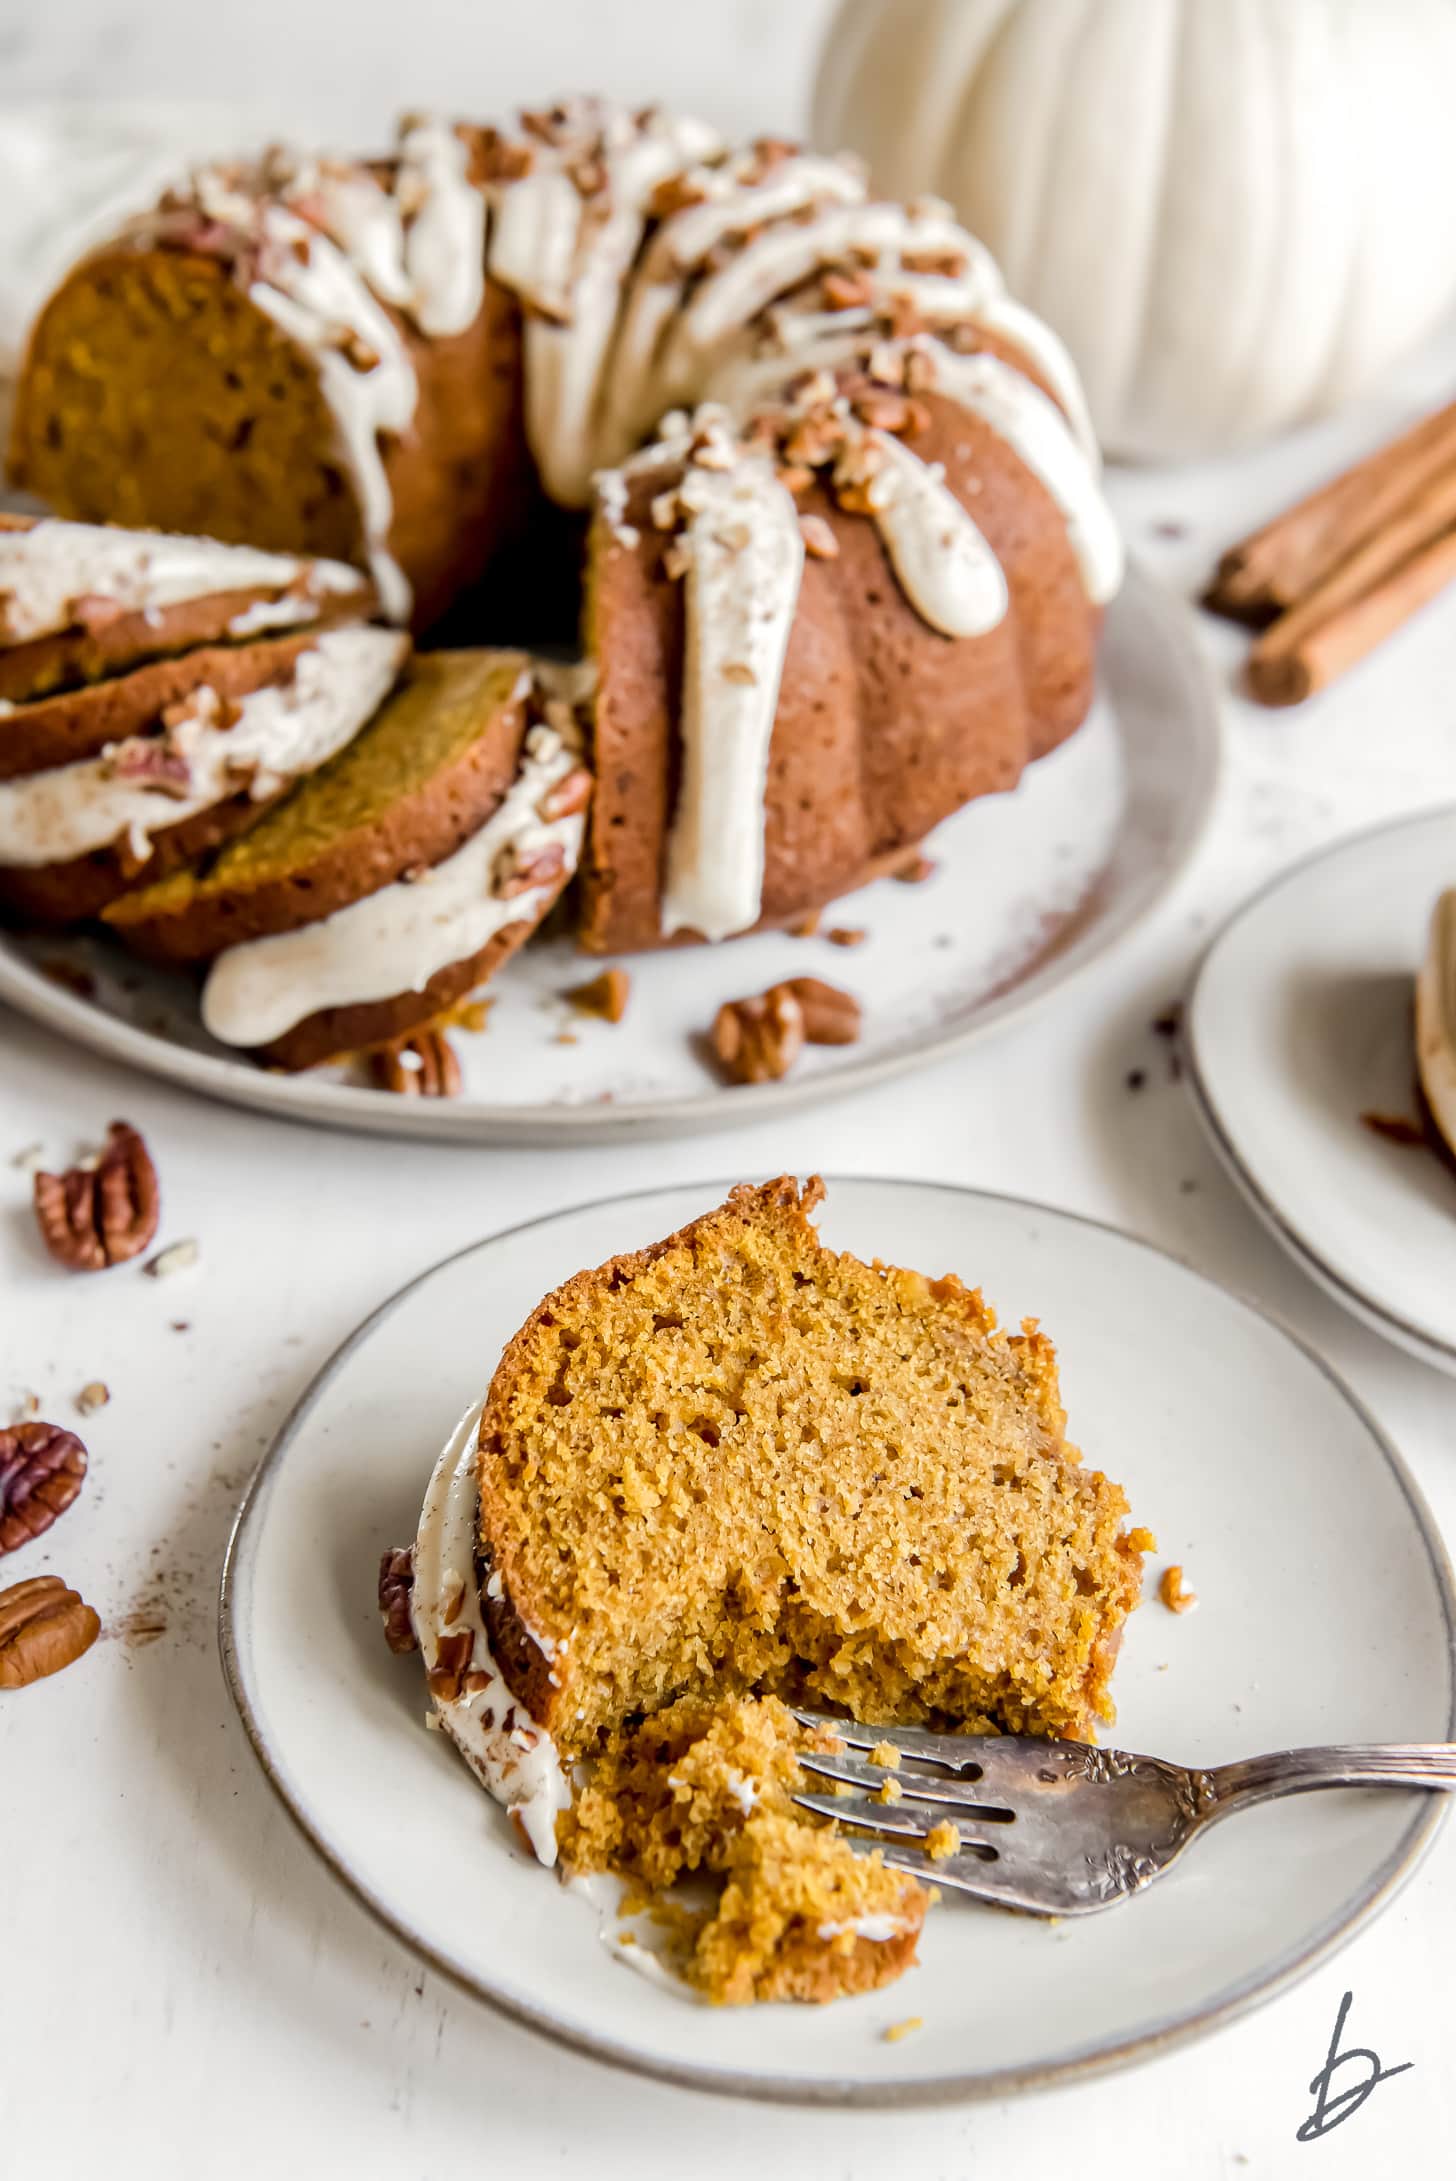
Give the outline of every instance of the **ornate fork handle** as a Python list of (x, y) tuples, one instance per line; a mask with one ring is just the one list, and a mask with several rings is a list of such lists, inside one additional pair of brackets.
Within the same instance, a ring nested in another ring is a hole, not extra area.
[(1360, 1786), (1416, 1786), (1456, 1791), (1456, 1744), (1399, 1744), (1382, 1746), (1342, 1745), (1286, 1750), (1206, 1769), (1199, 1776), (1199, 1817), (1206, 1823), (1233, 1811), (1289, 1794), (1324, 1788)]

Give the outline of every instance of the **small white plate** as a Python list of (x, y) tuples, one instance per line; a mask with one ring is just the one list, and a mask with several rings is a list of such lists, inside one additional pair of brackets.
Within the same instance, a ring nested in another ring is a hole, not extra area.
[(1317, 854), (1283, 873), (1239, 909), (1210, 944), (1196, 977), (1184, 1024), (1188, 1077), (1197, 1108), (1235, 1181), (1273, 1234), (1322, 1287), (1374, 1329), (1440, 1368), (1456, 1373), (1456, 1177), (1431, 1151), (1386, 1140), (1361, 1123), (1362, 1113), (1414, 1114), (1413, 992), (1434, 900), (1456, 880), (1456, 807), (1378, 827)]
[[(571, 2046), (658, 2077), (747, 2096), (874, 2104), (996, 2095), (1141, 2059), (1238, 2014), (1310, 1969), (1391, 1897), (1439, 1826), (1444, 1797), (1326, 1792), (1257, 1810), (1216, 1831), (1145, 1896), (1101, 1916), (1054, 1925), (953, 1901), (930, 1914), (917, 1967), (886, 1991), (825, 2007), (716, 2010), (628, 1971), (599, 1936), (594, 1910), (533, 1863), (442, 1736), (425, 1732), (420, 1662), (386, 1652), (373, 1593), (380, 1550), (411, 1538), (430, 1465), (458, 1415), (483, 1391), (500, 1348), (543, 1294), (580, 1267), (661, 1237), (722, 1197), (716, 1184), (615, 1199), (554, 1216), (477, 1245), (420, 1278), (367, 1321), (316, 1381), (263, 1464), (240, 1513), (224, 1575), (220, 1639), (232, 1691), (265, 1772), (321, 1855), (383, 1923), (461, 1985)], [(981, 1281), (1008, 1322), (1037, 1312), (1059, 1343), (1071, 1427), (1089, 1458), (1126, 1484), (1134, 1511), (1201, 1596), (1198, 1611), (1177, 1619), (1152, 1599), (1132, 1619), (1117, 1674), (1118, 1744), (1203, 1764), (1300, 1743), (1448, 1738), (1453, 1734), (1453, 1581), (1429, 1514), (1393, 1449), (1319, 1358), (1250, 1306), (1141, 1242), (1059, 1211), (935, 1184), (855, 1179), (832, 1182), (821, 1228), (831, 1245)], [(923, 2026), (892, 2044), (883, 2030), (914, 2015)]]
[[(1032, 1007), (1113, 947), (1152, 912), (1196, 850), (1212, 807), (1220, 755), (1217, 712), (1183, 605), (1135, 572), (1108, 616), (1098, 705), (1081, 732), (1028, 773), (1015, 795), (983, 799), (953, 816), (933, 837), (934, 876), (919, 886), (885, 881), (834, 904), (823, 925), (864, 929), (867, 942), (852, 949), (770, 933), (719, 948), (668, 950), (632, 959), (630, 1005), (619, 1027), (580, 1017), (561, 997), (598, 967), (565, 940), (532, 943), (490, 987), (491, 1015), (484, 1035), (458, 1037), (465, 1095), (450, 1102), (402, 1098), (344, 1081), (338, 1070), (293, 1077), (270, 1074), (229, 1053), (201, 1030), (191, 981), (150, 972), (104, 942), (0, 939), (0, 999), (100, 1053), (222, 1099), (323, 1125), (450, 1140), (553, 1143), (687, 1132), (758, 1120), (920, 1065)], [(783, 1083), (725, 1088), (704, 1059), (703, 1038), (721, 1002), (808, 973), (855, 991), (864, 1003), (864, 1036), (854, 1047), (810, 1049)], [(95, 987), (87, 998), (59, 987), (40, 965), (78, 965)]]

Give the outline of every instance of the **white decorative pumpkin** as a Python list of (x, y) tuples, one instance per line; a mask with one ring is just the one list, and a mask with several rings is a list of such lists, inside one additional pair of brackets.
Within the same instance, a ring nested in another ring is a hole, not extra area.
[(1078, 362), (1100, 436), (1113, 453), (1156, 459), (1221, 450), (1330, 409), (1368, 385), (1432, 327), (1456, 294), (1456, 0), (841, 0), (821, 58), (813, 127), (820, 144), (859, 151), (885, 195), (941, 194), (999, 257), (1011, 291), (1059, 330)]

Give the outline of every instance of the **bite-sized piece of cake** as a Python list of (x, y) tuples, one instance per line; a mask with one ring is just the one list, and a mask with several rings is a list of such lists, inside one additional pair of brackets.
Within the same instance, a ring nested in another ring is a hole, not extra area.
[(1083, 1737), (1112, 1713), (1108, 1682), (1123, 1622), (1139, 1598), (1145, 1533), (1125, 1529), (1126, 1497), (1066, 1441), (1052, 1344), (1032, 1325), (1008, 1337), (976, 1290), (826, 1250), (808, 1216), (821, 1191), (784, 1181), (734, 1191), (725, 1205), (661, 1244), (578, 1276), (544, 1301), (508, 1347), (494, 1375), (479, 1427), (480, 1552), (488, 1571), (482, 1610), (508, 1685), (568, 1762), (629, 1717), (690, 1693), (777, 1692), (873, 1720), (947, 1720), (984, 1729)]
[(0, 514), (0, 708), (79, 687), (200, 646), (244, 641), (266, 633), (368, 618), (374, 607), (373, 589), (359, 571), (340, 562), (304, 560), (213, 540)]
[(261, 809), (349, 743), (386, 697), (408, 652), (408, 639), (392, 630), (344, 625), (233, 649), (210, 649), (136, 668), (133, 674), (23, 706), (0, 719), (0, 751), (13, 739), (24, 761), (42, 766), (0, 776), (0, 903), (40, 923), (67, 924), (93, 917), (133, 887), (171, 871), (253, 825)]
[(798, 1809), (791, 1794), (806, 1783), (796, 1760), (799, 1749), (839, 1749), (833, 1736), (801, 1727), (776, 1697), (684, 1698), (643, 1722), (612, 1734), (559, 1828), (561, 1858), (574, 1871), (608, 1870), (630, 1881), (629, 1901), (663, 1895), (684, 1875), (712, 1874), (723, 1882), (714, 1905), (696, 1910), (672, 1904), (673, 1961), (688, 1980), (717, 2002), (778, 1999), (823, 2000), (888, 1984), (911, 1964), (928, 1897), (912, 1876), (885, 1866), (878, 1852), (856, 1851), (830, 1826)]
[(1415, 1023), (1418, 1076), (1425, 1105), (1439, 1137), (1450, 1154), (1456, 1158), (1456, 891), (1453, 887), (1440, 896), (1433, 910), (1425, 954), (1417, 977)]
[(755, 408), (744, 436), (720, 409), (704, 409), (600, 486), (588, 557), (587, 641), (599, 672), (595, 725), (598, 783), (583, 882), (582, 944), (602, 952), (650, 946), (683, 931), (718, 940), (763, 924), (788, 924), (891, 867), (965, 801), (1015, 785), (1026, 763), (1066, 737), (1090, 704), (1100, 608), (1121, 574), (1118, 536), (1061, 410), (985, 336), (974, 354), (919, 336), (874, 341)]
[(579, 679), (512, 653), (479, 651), (420, 655), (398, 695), (351, 747), (216, 859), (118, 905), (108, 921), (141, 952), (173, 963), (212, 961), (202, 1000), (203, 1021), (220, 1041), (255, 1051), (276, 1066), (297, 1069), (392, 1042), (447, 1013), (495, 971), (546, 915), (575, 871), (590, 789), (575, 701)]

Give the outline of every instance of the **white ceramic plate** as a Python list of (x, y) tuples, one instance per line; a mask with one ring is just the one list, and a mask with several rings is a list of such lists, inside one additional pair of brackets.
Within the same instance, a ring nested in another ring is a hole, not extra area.
[[(266, 1774), (327, 1862), (388, 1927), (463, 1986), (578, 2049), (675, 2081), (760, 2097), (882, 2104), (997, 2094), (1140, 2059), (1241, 2012), (1313, 1966), (1387, 1900), (1435, 1833), (1444, 1798), (1328, 1792), (1256, 1811), (1217, 1831), (1147, 1895), (1104, 1915), (1054, 1926), (961, 1902), (931, 1912), (917, 1968), (890, 1989), (823, 2008), (712, 2009), (628, 1971), (599, 1935), (593, 1908), (523, 1856), (506, 1821), (440, 1735), (426, 1732), (419, 1662), (385, 1650), (373, 1594), (380, 1550), (411, 1538), (434, 1453), (487, 1381), (500, 1348), (545, 1291), (579, 1268), (663, 1236), (724, 1194), (703, 1184), (588, 1205), (483, 1242), (428, 1273), (371, 1317), (322, 1374), (266, 1458), (239, 1515), (224, 1579), (220, 1624), (225, 1671)], [(1201, 1764), (1298, 1743), (1446, 1738), (1453, 1732), (1453, 1599), (1450, 1573), (1430, 1517), (1395, 1453), (1325, 1365), (1262, 1314), (1145, 1244), (1070, 1215), (995, 1196), (899, 1180), (834, 1181), (820, 1223), (831, 1244), (981, 1281), (1007, 1319), (1038, 1312), (1059, 1344), (1072, 1429), (1089, 1457), (1127, 1485), (1134, 1511), (1201, 1596), (1200, 1609), (1179, 1619), (1150, 1601), (1131, 1622), (1117, 1676), (1119, 1744)], [(895, 2044), (882, 2031), (912, 2015), (924, 2026)]]
[[(624, 1023), (615, 1027), (575, 1015), (560, 996), (595, 968), (565, 940), (533, 944), (490, 988), (493, 1006), (485, 1034), (458, 1038), (466, 1095), (452, 1102), (405, 1099), (348, 1083), (329, 1071), (297, 1078), (269, 1074), (228, 1053), (201, 1030), (191, 983), (145, 970), (103, 943), (0, 940), (0, 999), (101, 1053), (229, 1101), (331, 1126), (468, 1141), (561, 1142), (720, 1128), (846, 1091), (927, 1061), (1027, 1009), (1110, 949), (1153, 909), (1194, 852), (1211, 808), (1218, 766), (1218, 717), (1182, 605), (1135, 573), (1108, 617), (1100, 698), (1092, 719), (1058, 752), (1032, 769), (1015, 795), (982, 800), (948, 820), (931, 844), (938, 871), (918, 887), (886, 881), (837, 903), (823, 922), (869, 933), (853, 950), (772, 933), (714, 949), (670, 950), (631, 961), (632, 995)], [(725, 1089), (703, 1059), (702, 1038), (720, 1002), (808, 972), (856, 991), (865, 1003), (865, 1035), (855, 1047), (811, 1049), (784, 1083)], [(96, 983), (89, 999), (59, 988), (39, 964), (78, 963)]]
[(1315, 855), (1282, 874), (1238, 910), (1207, 949), (1187, 1008), (1185, 1038), (1194, 1101), (1232, 1175), (1273, 1234), (1322, 1286), (1376, 1330), (1444, 1370), (1456, 1371), (1456, 1178), (1430, 1151), (1385, 1140), (1361, 1124), (1361, 1113), (1413, 1114), (1413, 988), (1435, 899), (1456, 880), (1456, 807), (1380, 827)]

